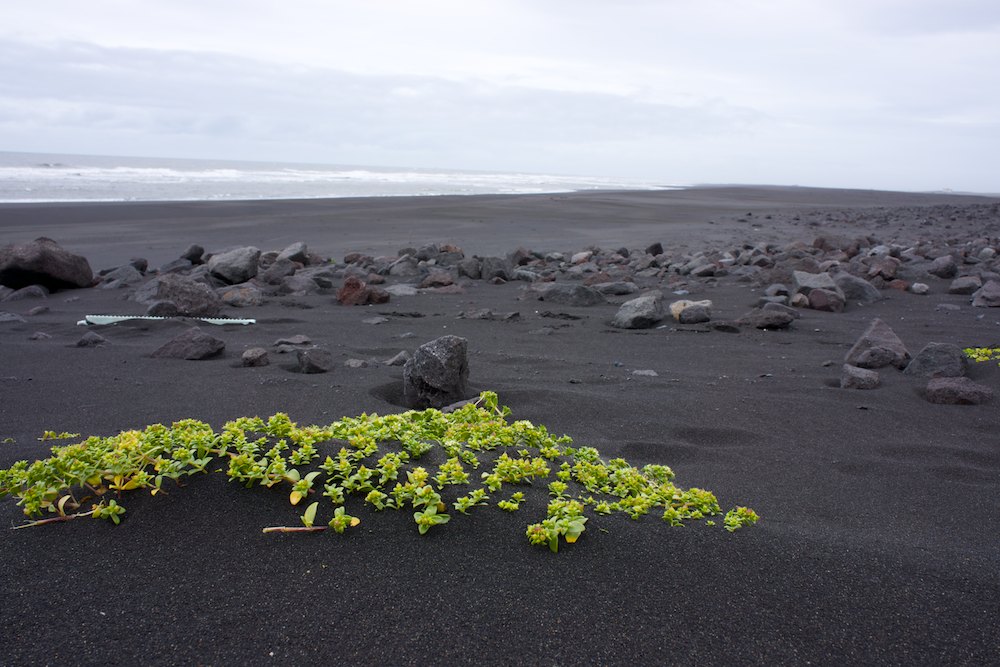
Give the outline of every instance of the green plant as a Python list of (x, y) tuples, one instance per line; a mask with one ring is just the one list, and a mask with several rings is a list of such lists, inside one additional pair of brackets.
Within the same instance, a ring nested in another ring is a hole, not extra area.
[[(561, 540), (572, 545), (584, 532), (589, 516), (620, 512), (638, 520), (657, 507), (666, 523), (676, 525), (721, 514), (717, 500), (709, 490), (676, 487), (672, 469), (663, 465), (634, 466), (619, 457), (605, 461), (594, 447), (574, 447), (569, 436), (555, 436), (528, 421), (509, 421), (510, 411), (489, 391), (477, 400), (447, 415), (433, 409), (381, 416), (364, 414), (345, 418), (324, 427), (298, 425), (282, 412), (268, 418), (246, 417), (227, 422), (218, 432), (202, 422), (187, 420), (123, 432), (111, 437), (90, 437), (78, 443), (53, 447), (51, 456), (31, 463), (23, 460), (0, 472), (0, 496), (14, 496), (29, 520), (21, 528), (91, 516), (119, 522), (126, 510), (122, 503), (130, 492), (146, 490), (155, 495), (193, 475), (217, 469), (230, 480), (249, 488), (286, 489), (290, 504), (297, 505), (323, 488), (319, 498), (309, 502), (297, 525), (266, 527), (264, 533), (343, 532), (361, 521), (346, 510), (352, 502), (378, 511), (410, 509), (420, 535), (449, 522), (448, 505), (464, 516), (474, 507), (488, 506), (490, 495), (509, 485), (519, 489), (495, 504), (501, 511), (518, 511), (526, 499), (525, 489), (544, 479), (550, 496), (545, 518), (527, 527), (528, 541), (557, 551)], [(754, 524), (758, 516), (747, 508), (735, 508), (723, 520), (727, 531)], [(478, 470), (483, 486), (459, 493), (471, 484), (472, 472)], [(333, 514), (326, 526), (316, 521), (323, 511)], [(420, 465), (432, 453), (442, 462)]]
[(757, 523), (759, 516), (751, 509), (746, 507), (738, 506), (727, 512), (724, 518), (724, 525), (727, 531), (733, 532), (745, 526), (751, 526)]
[(972, 348), (970, 347), (963, 350), (966, 356), (976, 362), (983, 362), (996, 360), (1000, 361), (1000, 347), (988, 347)]

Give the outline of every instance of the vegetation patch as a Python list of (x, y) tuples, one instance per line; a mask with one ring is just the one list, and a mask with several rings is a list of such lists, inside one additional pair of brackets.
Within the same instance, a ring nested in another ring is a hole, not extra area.
[[(636, 520), (653, 511), (672, 526), (703, 519), (723, 513), (715, 496), (706, 489), (676, 487), (672, 470), (664, 465), (633, 466), (620, 457), (605, 461), (594, 447), (574, 447), (569, 436), (553, 436), (544, 428), (523, 420), (511, 421), (509, 408), (499, 406), (496, 393), (484, 392), (477, 401), (448, 414), (432, 409), (380, 416), (364, 414), (325, 426), (298, 426), (283, 412), (268, 418), (240, 418), (225, 424), (219, 432), (198, 420), (180, 420), (169, 427), (158, 424), (108, 437), (90, 437), (75, 444), (53, 447), (51, 457), (33, 462), (20, 461), (0, 473), (0, 497), (13, 495), (30, 520), (17, 529), (87, 517), (120, 522), (127, 509), (120, 503), (127, 492), (145, 490), (154, 496), (170, 483), (178, 484), (186, 477), (216, 470), (242, 486), (284, 489), (292, 506), (306, 505), (298, 525), (263, 528), (265, 533), (330, 532), (342, 533), (360, 524), (360, 519), (347, 513), (349, 502), (376, 510), (410, 511), (420, 535), (451, 521), (451, 511), (466, 516), (493, 506), (507, 512), (524, 511), (527, 486), (546, 484), (549, 495), (545, 514), (525, 529), (528, 542), (557, 551), (561, 543), (576, 543), (592, 516), (621, 512)], [(758, 516), (746, 507), (735, 507), (724, 516), (724, 527), (731, 531), (756, 523)], [(46, 432), (44, 439), (76, 436)]]

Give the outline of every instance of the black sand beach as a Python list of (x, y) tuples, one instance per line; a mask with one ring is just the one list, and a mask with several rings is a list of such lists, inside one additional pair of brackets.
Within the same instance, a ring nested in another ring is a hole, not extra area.
[[(299, 523), (285, 491), (247, 490), (214, 473), (157, 497), (132, 493), (122, 525), (83, 520), (14, 531), (25, 518), (11, 497), (0, 502), (0, 665), (492, 664), (993, 664), (999, 660), (1000, 419), (997, 398), (980, 405), (933, 405), (923, 395), (928, 380), (881, 368), (881, 387), (868, 391), (839, 388), (843, 357), (875, 317), (886, 322), (915, 356), (929, 342), (1000, 346), (1000, 309), (974, 307), (921, 259), (900, 264), (901, 285), (883, 286), (880, 301), (831, 313), (803, 307), (790, 327), (775, 331), (740, 325), (736, 333), (664, 319), (661, 327), (633, 330), (609, 326), (625, 295), (588, 307), (538, 302), (521, 279), (502, 284), (456, 278), (459, 289), (422, 291), (372, 306), (339, 306), (332, 290), (305, 296), (268, 297), (262, 306), (225, 309), (227, 316), (257, 318), (254, 326), (201, 327), (226, 342), (222, 356), (200, 362), (152, 358), (149, 354), (188, 326), (175, 320), (92, 327), (107, 343), (76, 348), (85, 314), (143, 314), (145, 306), (126, 298), (135, 289), (77, 289), (0, 305), (25, 321), (0, 322), (0, 468), (46, 456), (51, 443), (36, 440), (46, 430), (102, 435), (192, 417), (219, 427), (235, 417), (287, 412), (299, 424), (327, 424), (345, 415), (398, 412), (402, 370), (379, 362), (447, 333), (468, 339), (471, 387), (496, 391), (517, 419), (528, 419), (613, 457), (672, 466), (680, 486), (711, 489), (725, 508), (747, 504), (762, 517), (758, 525), (732, 533), (698, 522), (671, 528), (656, 515), (595, 517), (580, 541), (555, 553), (528, 544), (523, 531), (534, 515), (486, 509), (419, 536), (407, 512), (363, 512), (360, 526), (347, 535), (262, 535), (261, 527)], [(727, 186), (663, 192), (245, 202), (0, 205), (0, 246), (47, 236), (88, 259), (95, 272), (143, 256), (153, 268), (175, 259), (193, 242), (212, 252), (249, 244), (268, 252), (304, 240), (311, 252), (340, 264), (348, 252), (395, 256), (399, 248), (451, 242), (470, 256), (505, 255), (516, 248), (570, 254), (592, 247), (641, 251), (656, 241), (675, 256), (756, 246), (811, 248), (817, 237), (867, 238), (866, 244), (953, 250), (962, 275), (1000, 271), (999, 263), (967, 249), (1000, 246), (1000, 200), (969, 196)], [(712, 300), (712, 321), (738, 320), (756, 304), (768, 282), (721, 271), (702, 278), (667, 271), (642, 285), (674, 299)], [(332, 350), (335, 369), (323, 374), (292, 373), (270, 344), (299, 333)], [(1000, 367), (970, 364), (968, 378), (999, 392)], [(272, 350), (268, 367), (241, 368), (240, 353), (255, 345)], [(474, 309), (520, 313), (516, 322), (457, 317)], [(916, 281), (929, 286), (926, 295), (904, 289)], [(343, 364), (349, 359), (378, 362), (355, 368)], [(420, 280), (388, 276), (388, 285)], [(582, 283), (560, 273), (556, 282)]]

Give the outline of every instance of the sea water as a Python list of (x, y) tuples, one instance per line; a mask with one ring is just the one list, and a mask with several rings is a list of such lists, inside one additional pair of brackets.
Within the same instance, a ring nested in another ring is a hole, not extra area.
[(278, 163), (66, 155), (0, 152), (0, 202), (174, 201), (189, 200), (236, 200), (398, 196), (549, 193), (588, 190), (643, 190), (672, 188), (652, 183), (608, 178), (445, 170)]

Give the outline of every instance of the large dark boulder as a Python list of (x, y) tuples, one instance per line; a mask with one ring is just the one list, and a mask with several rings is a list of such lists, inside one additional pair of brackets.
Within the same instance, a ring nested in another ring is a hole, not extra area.
[(467, 350), (468, 344), (465, 338), (449, 335), (433, 340), (418, 347), (411, 358), (405, 364), (403, 370), (403, 381), (404, 399), (408, 407), (422, 409), (431, 407), (440, 408), (467, 398), (468, 389), (467, 385), (468, 371)]
[(10, 245), (0, 248), (0, 284), (15, 289), (33, 285), (41, 285), (52, 291), (56, 290), (88, 287), (92, 285), (94, 278), (92, 270), (88, 262), (84, 257), (68, 252), (52, 239), (41, 237), (29, 243), (21, 245)]

